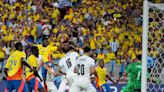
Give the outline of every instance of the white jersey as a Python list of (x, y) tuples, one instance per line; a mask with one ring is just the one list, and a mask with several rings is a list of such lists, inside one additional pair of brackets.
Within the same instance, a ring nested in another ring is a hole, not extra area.
[(91, 66), (95, 66), (95, 60), (92, 58), (88, 56), (84, 55), (80, 56), (77, 60), (76, 65), (77, 70), (78, 68), (78, 73), (76, 75), (74, 79), (80, 81), (84, 81), (82, 80), (86, 81), (90, 81), (90, 77), (91, 73), (90, 70), (91, 72), (90, 68), (91, 70)]
[(59, 65), (62, 69), (63, 67), (67, 76), (71, 76), (74, 75), (74, 71), (75, 63), (79, 55), (77, 52), (69, 52), (59, 61)]

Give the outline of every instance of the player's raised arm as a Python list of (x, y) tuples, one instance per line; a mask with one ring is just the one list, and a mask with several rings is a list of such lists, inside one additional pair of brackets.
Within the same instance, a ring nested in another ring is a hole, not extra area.
[(25, 58), (21, 58), (21, 60), (22, 64), (26, 66), (31, 69), (31, 72), (33, 70), (31, 66), (27, 63)]

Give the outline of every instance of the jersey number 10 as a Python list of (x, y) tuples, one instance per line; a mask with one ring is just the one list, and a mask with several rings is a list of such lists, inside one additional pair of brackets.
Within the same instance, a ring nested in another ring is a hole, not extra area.
[(77, 69), (78, 67), (78, 73), (76, 74), (80, 75), (84, 75), (85, 73), (84, 68), (84, 64), (80, 64), (82, 65), (78, 64)]

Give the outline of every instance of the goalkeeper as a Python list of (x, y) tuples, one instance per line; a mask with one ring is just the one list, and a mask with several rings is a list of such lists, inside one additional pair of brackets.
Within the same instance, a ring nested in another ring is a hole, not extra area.
[[(123, 92), (141, 92), (141, 71), (142, 67), (141, 60), (141, 55), (139, 55), (138, 54), (137, 59), (136, 61), (131, 63), (132, 64), (129, 64), (126, 70), (126, 74), (128, 75), (128, 82), (126, 86), (120, 91)], [(119, 80), (118, 78), (117, 82)]]

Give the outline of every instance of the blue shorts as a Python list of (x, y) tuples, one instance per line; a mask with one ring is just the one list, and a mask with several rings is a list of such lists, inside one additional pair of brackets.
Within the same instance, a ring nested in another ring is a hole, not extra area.
[(54, 78), (54, 83), (57, 88), (58, 89), (60, 85), (62, 80), (62, 76), (58, 76)]
[(37, 90), (43, 88), (40, 82), (37, 78), (32, 78), (31, 80), (27, 82), (27, 85), (29, 92), (32, 92), (32, 90), (36, 90), (33, 92), (37, 92)]
[(110, 92), (110, 86), (108, 84), (104, 84), (101, 86), (101, 90), (103, 91), (100, 92)]
[[(42, 68), (42, 75), (44, 82), (46, 80), (47, 76), (47, 69), (43, 67)], [(45, 64), (51, 67), (55, 66), (50, 62), (46, 62)]]
[(16, 92), (28, 92), (27, 86), (26, 85), (24, 81), (22, 80), (7, 80), (7, 86), (5, 90), (5, 92), (13, 92), (11, 91), (16, 90)]

